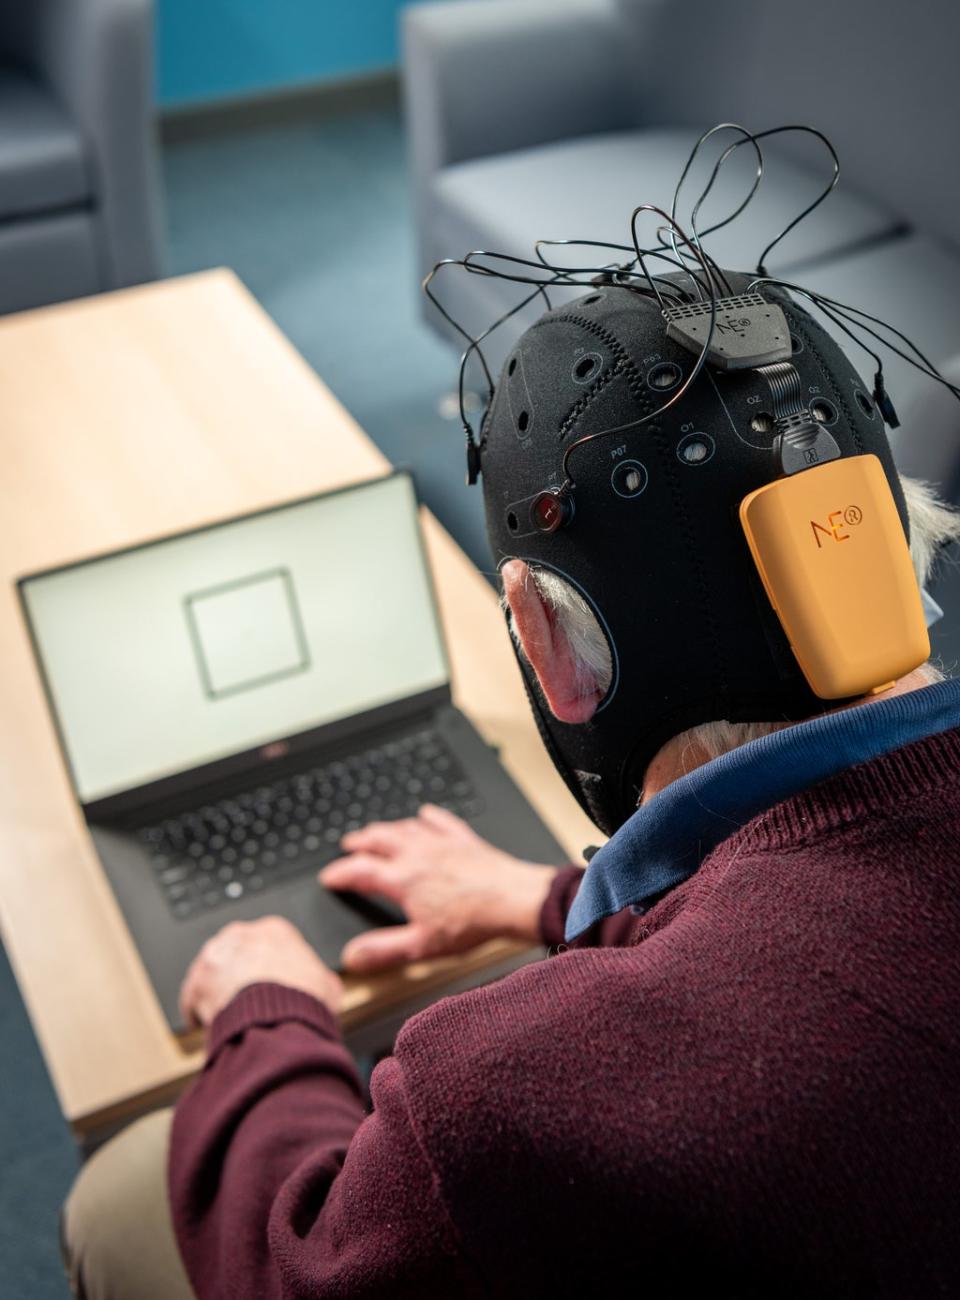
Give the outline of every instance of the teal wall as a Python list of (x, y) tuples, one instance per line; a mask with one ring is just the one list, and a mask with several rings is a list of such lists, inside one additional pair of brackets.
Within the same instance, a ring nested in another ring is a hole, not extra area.
[(159, 99), (162, 105), (198, 103), (361, 74), (397, 63), (397, 22), (404, 0), (156, 0)]

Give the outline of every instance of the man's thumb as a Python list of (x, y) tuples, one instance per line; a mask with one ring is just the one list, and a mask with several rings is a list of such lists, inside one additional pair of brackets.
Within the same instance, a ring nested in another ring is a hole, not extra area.
[(425, 935), (422, 927), (415, 924), (404, 924), (370, 931), (355, 938), (344, 947), (341, 957), (344, 970), (354, 973), (368, 973), (420, 959), (426, 955)]

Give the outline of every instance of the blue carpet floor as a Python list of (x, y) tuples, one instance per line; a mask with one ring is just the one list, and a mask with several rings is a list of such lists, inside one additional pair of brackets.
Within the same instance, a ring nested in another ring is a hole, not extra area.
[[(411, 216), (398, 114), (386, 109), (209, 136), (166, 146), (164, 159), (168, 224), (168, 271), (174, 275), (223, 264), (232, 267), (391, 460), (414, 468), (425, 500), (478, 563), (488, 566), (479, 492), (464, 489), (462, 440), (458, 422), (439, 415), (440, 400), (455, 386), (455, 353), (435, 339), (420, 318)], [(57, 1212), (78, 1164), (7, 961), (0, 949), (0, 1091), (0, 1296), (7, 1300), (63, 1300), (67, 1295), (57, 1248)]]
[(180, 143), (167, 151), (170, 272), (176, 274), (224, 264), (234, 269), (292, 341), (393, 463), (413, 467), (424, 499), (478, 564), (489, 566), (479, 490), (465, 489), (463, 441), (459, 420), (441, 417), (437, 405), (455, 386), (457, 357), (451, 347), (437, 339), (422, 320), (401, 124), (395, 112), (379, 111)]
[(69, 1295), (60, 1263), (57, 1241), (58, 1210), (78, 1166), (75, 1150), (65, 1126), (6, 957), (0, 947), (0, 1095), (4, 1100), (0, 1112), (0, 1296), (7, 1300), (62, 1300)]

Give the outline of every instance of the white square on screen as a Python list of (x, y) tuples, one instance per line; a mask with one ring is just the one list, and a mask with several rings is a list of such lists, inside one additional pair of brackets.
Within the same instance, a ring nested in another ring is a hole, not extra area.
[(205, 694), (214, 699), (249, 689), (308, 670), (310, 661), (291, 574), (286, 568), (279, 568), (190, 594), (185, 599), (187, 618)]

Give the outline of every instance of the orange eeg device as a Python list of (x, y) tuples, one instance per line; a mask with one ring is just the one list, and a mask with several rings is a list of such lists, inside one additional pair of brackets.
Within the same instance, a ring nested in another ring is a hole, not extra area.
[(822, 699), (842, 699), (883, 689), (928, 659), (930, 647), (920, 594), (902, 524), (881, 461), (872, 454), (834, 460), (771, 482), (749, 494), (740, 505), (740, 520), (763, 584), (811, 690)]

